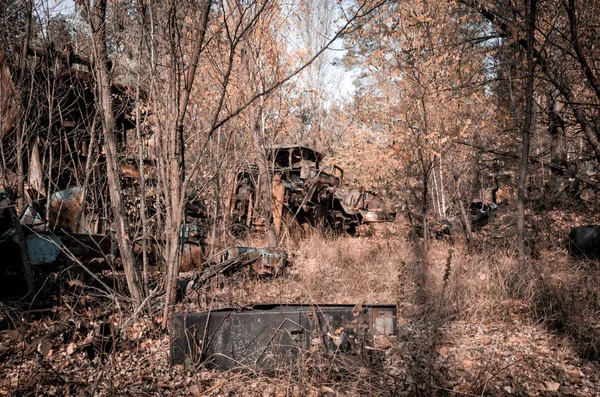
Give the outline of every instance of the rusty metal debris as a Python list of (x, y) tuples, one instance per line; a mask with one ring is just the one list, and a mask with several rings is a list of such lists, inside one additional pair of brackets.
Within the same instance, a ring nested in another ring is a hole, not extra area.
[[(25, 231), (26, 240), (31, 264), (36, 266), (52, 264), (62, 259), (67, 262), (64, 252), (66, 250), (75, 257), (85, 257), (88, 261), (96, 258), (100, 258), (110, 253), (111, 243), (110, 238), (105, 235), (73, 234), (57, 234), (50, 232), (43, 232)], [(16, 250), (18, 253), (18, 240), (14, 229), (10, 229), (0, 237), (0, 250), (8, 261), (15, 262), (19, 260), (19, 253), (14, 258), (10, 255)]]
[[(192, 273), (184, 274), (178, 281), (178, 299), (182, 299), (185, 296), (191, 296), (199, 289), (205, 286), (214, 287), (219, 287), (224, 278), (231, 277), (237, 274), (241, 274), (247, 277), (278, 277), (284, 274), (285, 269), (292, 264), (286, 251), (270, 248), (240, 247), (232, 247), (214, 256), (210, 261), (204, 262)], [(182, 269), (185, 270), (195, 270), (193, 269)]]
[(295, 225), (318, 227), (327, 224), (337, 228), (349, 229), (364, 223), (381, 222), (389, 222), (395, 219), (395, 212), (387, 209), (385, 203), (373, 192), (365, 190), (349, 189), (343, 187), (343, 170), (335, 165), (321, 167), (324, 155), (310, 148), (299, 145), (274, 145), (266, 149), (269, 166), (268, 173), (261, 175), (258, 165), (245, 166), (236, 176), (230, 202), (230, 216), (238, 228), (260, 230), (264, 230), (264, 203), (261, 197), (260, 187), (263, 182), (261, 178), (268, 178), (272, 189), (272, 199), (270, 203), (274, 228), (278, 234), (282, 226), (291, 227)]
[[(489, 223), (490, 219), (492, 219), (498, 209), (498, 205), (494, 203), (483, 203), (480, 201), (475, 201), (470, 204), (468, 216), (470, 223), (471, 231), (476, 231), (480, 230)], [(447, 235), (455, 234), (464, 228), (463, 223), (458, 215), (444, 220), (431, 226), (431, 233), (438, 238), (441, 238)]]
[(253, 165), (246, 167), (236, 175), (234, 186), (230, 202), (230, 216), (236, 225), (257, 230), (264, 230), (264, 224), (260, 186), (265, 183), (260, 178), (269, 178), (272, 189), (272, 202), (273, 224), (278, 233), (282, 225), (288, 225), (295, 223), (316, 225), (324, 222), (333, 205), (333, 189), (341, 185), (343, 173), (338, 167), (321, 168), (319, 163), (324, 156), (312, 149), (303, 146), (289, 145), (275, 145), (267, 149), (267, 158), (270, 165), (268, 175), (260, 175), (259, 166)]
[(385, 203), (376, 193), (367, 190), (349, 189), (339, 188), (335, 190), (334, 197), (335, 198), (333, 215), (335, 216), (338, 223), (343, 223), (347, 225), (356, 226), (368, 223), (389, 222), (393, 222), (396, 216), (396, 212), (387, 208)]
[(238, 247), (232, 247), (227, 250), (224, 256), (225, 261), (236, 261), (245, 260), (252, 261), (251, 265), (254, 272), (259, 275), (267, 275), (278, 276), (282, 274), (288, 262), (288, 255), (285, 251), (272, 248)]
[[(90, 60), (69, 50), (63, 53), (50, 48), (30, 48), (27, 52), (31, 73), (27, 72), (27, 78), (32, 80), (23, 93), (17, 89), (20, 71), (0, 52), (0, 65), (2, 92), (6, 94), (0, 102), (0, 117), (3, 121), (0, 136), (5, 148), (18, 147), (18, 122), (22, 121), (28, 130), (21, 152), (7, 157), (0, 177), (0, 246), (3, 252), (12, 255), (3, 265), (0, 272), (12, 274), (15, 267), (32, 265), (41, 266), (66, 263), (64, 252), (68, 250), (73, 257), (86, 263), (108, 253), (106, 246), (110, 247), (111, 231), (107, 221), (108, 190), (105, 181), (105, 154), (102, 139), (97, 136), (101, 121), (97, 116), (97, 106)], [(123, 186), (125, 196), (133, 197), (134, 204), (138, 195), (127, 190), (133, 178), (139, 178), (137, 163), (127, 160), (132, 155), (127, 151), (140, 124), (143, 139), (149, 140), (149, 124), (135, 120), (134, 110), (139, 108), (138, 116), (145, 121), (149, 117), (147, 92), (142, 89), (138, 92), (123, 84), (111, 81), (110, 88), (114, 113)], [(52, 96), (47, 98), (43, 87), (52, 87)], [(17, 172), (22, 173), (23, 185), (19, 188)], [(151, 160), (144, 159), (144, 166), (155, 167)], [(146, 181), (153, 179), (152, 172), (146, 170)], [(21, 256), (15, 249), (16, 244), (21, 250)], [(19, 172), (18, 160), (23, 163)]]
[(483, 226), (487, 225), (491, 217), (494, 215), (498, 208), (498, 205), (494, 203), (483, 203), (479, 201), (471, 202), (470, 209), (470, 213), (471, 229), (474, 231), (481, 229)]
[(212, 263), (198, 273), (195, 279), (197, 285), (204, 284), (214, 277), (219, 276), (228, 276), (244, 269), (249, 269), (256, 275), (278, 276), (282, 275), (285, 267), (289, 265), (288, 255), (285, 251), (269, 248), (233, 247), (225, 251), (218, 261)]
[[(73, 259), (79, 260), (84, 259), (89, 268), (93, 271), (101, 270), (106, 256), (111, 253), (112, 246), (110, 237), (105, 235), (76, 234), (56, 233), (48, 231), (38, 232), (27, 228), (23, 228), (30, 264), (35, 268), (36, 272), (44, 274), (52, 270), (54, 265), (61, 265), (65, 267), (73, 263)], [(11, 228), (0, 236), (0, 251), (3, 257), (0, 269), (0, 296), (19, 298), (26, 292), (24, 272), (19, 242), (16, 230)]]
[(175, 313), (172, 318), (171, 337), (171, 364), (199, 362), (222, 369), (237, 367), (248, 367), (256, 369), (272, 369), (283, 364), (291, 363), (302, 355), (321, 349), (332, 352), (354, 355), (363, 353), (364, 348), (370, 346), (373, 335), (392, 335), (397, 333), (397, 320), (396, 307), (391, 305), (371, 305), (367, 306), (339, 305), (263, 305), (244, 310), (224, 309), (199, 313)]

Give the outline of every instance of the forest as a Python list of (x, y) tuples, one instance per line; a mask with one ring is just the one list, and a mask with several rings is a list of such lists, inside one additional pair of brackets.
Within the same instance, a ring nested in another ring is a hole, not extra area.
[(0, 395), (372, 396), (599, 395), (600, 391), (600, 50), (600, 2), (595, 0), (133, 0), (0, 0)]

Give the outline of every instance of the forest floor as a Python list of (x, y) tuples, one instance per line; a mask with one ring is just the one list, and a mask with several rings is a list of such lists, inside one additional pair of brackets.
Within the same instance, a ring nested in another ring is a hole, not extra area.
[(469, 250), (464, 242), (431, 241), (427, 250), (392, 231), (382, 231), (375, 237), (312, 237), (288, 248), (296, 255), (285, 275), (276, 279), (257, 279), (240, 275), (226, 280), (219, 289), (201, 290), (179, 302), (178, 310), (192, 311), (266, 303), (397, 304), (399, 335), (375, 338), (375, 347), (382, 353), (378, 366), (318, 356), (293, 368), (284, 368), (270, 376), (249, 371), (217, 371), (198, 366), (169, 366), (169, 335), (160, 328), (161, 298), (154, 299), (153, 313), (135, 317), (96, 290), (74, 280), (64, 287), (52, 311), (37, 313), (0, 301), (0, 395), (134, 395), (249, 396), (406, 395), (566, 395), (579, 396), (600, 395), (600, 339), (598, 263), (572, 261), (564, 251), (541, 251), (526, 269), (518, 269), (513, 254), (487, 241)]

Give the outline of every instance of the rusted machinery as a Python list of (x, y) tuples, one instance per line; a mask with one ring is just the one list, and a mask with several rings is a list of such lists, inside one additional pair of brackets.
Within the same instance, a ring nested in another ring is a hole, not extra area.
[(394, 222), (396, 215), (395, 211), (388, 209), (386, 203), (376, 193), (366, 190), (339, 188), (334, 191), (334, 207), (332, 215), (338, 228), (351, 232), (357, 227), (363, 224), (368, 224), (384, 222)]
[[(265, 214), (272, 213), (272, 223), (278, 234), (283, 226), (291, 228), (300, 224), (304, 229), (308, 226), (319, 227), (326, 224), (337, 229), (344, 229), (350, 231), (360, 224), (378, 222), (389, 222), (395, 220), (395, 212), (386, 208), (384, 201), (371, 191), (343, 187), (343, 170), (335, 165), (321, 167), (323, 155), (313, 149), (299, 145), (272, 145), (267, 151), (268, 172), (261, 175), (259, 167), (254, 165), (245, 167), (236, 176), (230, 201), (230, 217), (238, 229), (253, 230), (264, 230), (265, 222)], [(266, 204), (262, 198), (260, 188), (265, 185), (261, 179), (267, 178), (271, 188), (271, 201)], [(270, 211), (265, 211), (265, 205), (271, 206)]]
[[(271, 208), (273, 225), (276, 231), (280, 231), (282, 224), (289, 227), (292, 223), (297, 224), (309, 224), (315, 226), (326, 221), (328, 215), (332, 209), (334, 189), (342, 184), (343, 172), (337, 167), (320, 168), (320, 163), (323, 155), (307, 147), (294, 145), (274, 145), (267, 150), (267, 158), (269, 165), (268, 174), (261, 176), (258, 166), (253, 165), (245, 168), (236, 175), (230, 202), (230, 215), (235, 225), (247, 229), (264, 230), (265, 224), (264, 215), (267, 211), (263, 208), (266, 204), (261, 198), (260, 186), (270, 185), (272, 192)], [(263, 179), (270, 178), (266, 185)]]

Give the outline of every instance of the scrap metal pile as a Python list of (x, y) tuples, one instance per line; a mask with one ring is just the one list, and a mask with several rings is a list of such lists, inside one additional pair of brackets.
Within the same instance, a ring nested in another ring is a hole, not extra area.
[[(26, 261), (33, 266), (34, 277), (42, 266), (60, 264), (67, 265), (76, 259), (86, 263), (117, 254), (111, 241), (110, 212), (106, 179), (106, 158), (103, 141), (99, 133), (101, 122), (97, 112), (97, 105), (90, 59), (67, 50), (63, 53), (50, 48), (38, 48), (30, 47), (27, 52), (28, 78), (33, 81), (23, 89), (19, 89), (20, 71), (0, 50), (1, 91), (5, 94), (2, 99), (0, 112), (4, 165), (0, 171), (0, 250), (7, 255), (0, 272), (2, 283), (11, 286), (0, 293), (5, 296), (9, 289), (18, 294)], [(131, 160), (129, 148), (139, 125), (133, 114), (137, 104), (139, 117), (145, 120), (148, 116), (147, 93), (142, 90), (138, 92), (123, 84), (112, 82), (110, 86), (120, 160), (123, 191), (128, 207), (139, 208), (139, 172), (137, 162)], [(145, 197), (152, 197), (155, 177), (152, 171), (155, 167), (152, 159), (144, 159), (147, 188)], [(148, 139), (148, 126), (141, 123), (141, 139)], [(27, 127), (27, 135), (19, 137), (19, 122)], [(52, 96), (47, 95), (48, 87), (52, 87)], [(134, 214), (131, 220), (135, 223), (139, 218)], [(21, 153), (13, 150), (22, 146)]]
[(236, 176), (230, 202), (230, 215), (234, 223), (239, 227), (246, 230), (264, 230), (265, 202), (261, 199), (260, 188), (264, 182), (260, 180), (268, 177), (272, 190), (272, 200), (268, 204), (272, 209), (272, 219), (275, 230), (279, 233), (282, 227), (292, 228), (299, 225), (301, 228), (330, 226), (335, 229), (353, 232), (356, 227), (362, 224), (378, 222), (390, 222), (395, 220), (396, 213), (387, 206), (385, 202), (372, 191), (345, 187), (343, 183), (343, 170), (335, 165), (321, 167), (322, 154), (308, 147), (297, 145), (273, 145), (267, 149), (268, 172), (261, 175), (259, 167), (254, 165), (245, 167)]
[[(4, 293), (15, 286), (11, 296), (22, 296), (23, 282), (32, 265), (34, 275), (47, 275), (53, 266), (67, 266), (75, 263), (119, 266), (119, 254), (110, 221), (111, 212), (106, 172), (107, 163), (90, 60), (71, 51), (64, 53), (44, 48), (29, 48), (27, 62), (34, 83), (21, 90), (19, 70), (0, 52), (1, 89), (6, 95), (1, 104), (2, 129), (0, 137), (4, 148), (16, 148), (21, 140), (22, 153), (4, 152), (5, 166), (0, 173), (0, 251), (6, 254), (6, 265), (0, 267), (0, 277)], [(343, 187), (343, 170), (336, 166), (322, 167), (323, 155), (309, 148), (295, 145), (275, 145), (267, 149), (270, 166), (262, 177), (269, 187), (270, 216), (277, 233), (295, 226), (300, 228), (329, 226), (350, 230), (363, 223), (394, 220), (395, 216), (373, 192)], [(143, 223), (150, 237), (132, 238), (133, 252), (141, 263), (142, 239), (150, 266), (161, 263), (160, 246), (166, 239), (160, 224), (156, 159), (150, 149), (139, 159), (139, 143), (149, 149), (153, 143), (151, 115), (147, 92), (113, 81), (110, 86), (114, 114), (121, 190), (130, 227), (141, 229)], [(199, 195), (194, 192), (189, 194), (184, 210), (185, 216), (181, 226), (182, 252), (181, 268), (185, 271), (195, 269), (202, 272), (202, 277), (210, 278), (215, 274), (230, 274), (241, 268), (252, 268), (257, 275), (280, 275), (287, 259), (279, 251), (255, 248), (238, 248), (228, 251), (228, 256), (206, 268), (206, 237), (210, 221), (207, 208)], [(261, 199), (261, 174), (256, 166), (248, 166), (236, 175), (229, 211), (235, 225), (256, 229), (264, 228), (264, 193)], [(46, 85), (53, 86), (59, 102), (45, 96)], [(28, 125), (29, 135), (19, 138), (19, 122)], [(145, 206), (140, 205), (142, 184), (144, 188)], [(141, 208), (145, 208), (146, 222), (142, 222)], [(32, 104), (28, 98), (37, 98)]]
[(199, 283), (204, 283), (218, 275), (222, 275), (226, 276), (232, 274), (245, 268), (249, 268), (256, 275), (261, 275), (278, 276), (283, 274), (284, 269), (288, 264), (288, 256), (286, 251), (269, 248), (239, 247), (232, 247), (225, 251), (220, 260), (215, 263), (209, 265), (199, 272), (198, 279)]

